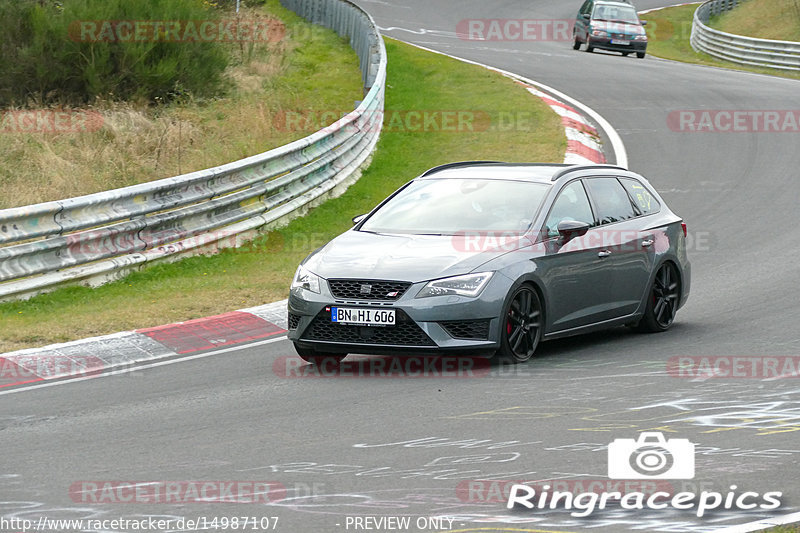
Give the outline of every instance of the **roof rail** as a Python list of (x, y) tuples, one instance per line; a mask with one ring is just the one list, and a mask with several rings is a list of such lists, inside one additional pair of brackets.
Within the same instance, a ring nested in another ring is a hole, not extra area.
[(571, 165), (567, 168), (555, 173), (551, 179), (551, 181), (555, 181), (563, 176), (575, 171), (583, 170), (602, 169), (614, 169), (618, 170), (629, 171), (629, 170), (623, 167), (615, 165), (610, 165), (599, 164), (595, 165)]
[(465, 166), (487, 164), (496, 164), (503, 163), (499, 161), (477, 160), (475, 161), (468, 161), (454, 162), (440, 165), (427, 170), (423, 173), (420, 177), (428, 175), (445, 169), (458, 167)]
[(575, 165), (559, 163), (538, 163), (516, 162), (508, 162), (484, 160), (477, 160), (475, 161), (465, 161), (449, 163), (437, 166), (426, 171), (419, 177), (421, 177), (450, 168), (456, 168), (464, 166), (495, 164), (509, 166), (528, 166), (532, 167), (536, 166), (559, 167), (571, 167)]

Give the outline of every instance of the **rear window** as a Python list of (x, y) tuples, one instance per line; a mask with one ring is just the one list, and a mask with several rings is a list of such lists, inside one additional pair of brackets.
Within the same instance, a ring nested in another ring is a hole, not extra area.
[(635, 179), (629, 178), (621, 178), (620, 180), (633, 200), (640, 212), (644, 215), (655, 213), (659, 211), (661, 206), (658, 201), (642, 183)]

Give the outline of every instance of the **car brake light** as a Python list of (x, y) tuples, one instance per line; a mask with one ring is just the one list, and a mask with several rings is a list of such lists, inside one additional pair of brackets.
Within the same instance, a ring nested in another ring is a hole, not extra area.
[(682, 222), (681, 225), (683, 231), (684, 237), (687, 237), (687, 227), (686, 223)]

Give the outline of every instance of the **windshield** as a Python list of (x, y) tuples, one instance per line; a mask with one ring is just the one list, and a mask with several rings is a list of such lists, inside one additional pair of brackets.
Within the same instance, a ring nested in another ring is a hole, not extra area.
[(596, 20), (635, 24), (639, 24), (639, 19), (633, 7), (602, 5), (598, 5), (595, 9), (593, 19)]
[(491, 230), (496, 231), (521, 232), (528, 229), (543, 199), (549, 188), (548, 184), (519, 181), (484, 179), (436, 179), (414, 181), (386, 203), (361, 226), (359, 230), (386, 233), (452, 235), (467, 231)]

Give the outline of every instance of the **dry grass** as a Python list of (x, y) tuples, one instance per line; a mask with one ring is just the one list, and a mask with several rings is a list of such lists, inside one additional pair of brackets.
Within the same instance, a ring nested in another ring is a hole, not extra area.
[[(49, 133), (43, 132), (22, 133), (0, 127), (0, 209), (71, 197), (131, 185), (215, 166), (265, 151), (304, 136), (309, 132), (275, 130), (271, 119), (284, 109), (352, 109), (354, 100), (361, 98), (360, 74), (354, 52), (334, 34), (313, 29), (273, 1), (267, 4), (266, 14), (286, 21), (291, 31), (289, 38), (252, 47), (230, 46), (235, 59), (227, 74), (233, 86), (227, 98), (202, 101), (189, 100), (155, 107), (141, 104), (98, 101), (90, 108), (81, 110), (102, 115), (102, 126), (94, 131)], [(251, 11), (243, 16), (264, 17), (264, 12)], [(317, 72), (315, 64), (327, 65), (325, 72)], [(326, 86), (326, 91), (315, 91), (318, 85)]]
[(65, 288), (21, 302), (0, 304), (0, 352), (213, 315), (285, 298), (297, 264), (310, 252), (351, 226), (350, 217), (370, 210), (396, 188), (428, 168), (451, 161), (471, 159), (490, 159), (510, 161), (562, 161), (566, 142), (559, 117), (517, 83), (484, 69), (426, 52), (392, 40), (386, 40), (389, 61), (385, 107), (390, 110), (477, 110), (495, 117), (524, 113), (523, 120), (499, 131), (493, 130), (446, 132), (384, 128), (371, 164), (359, 180), (340, 197), (328, 201), (281, 229), (273, 231), (238, 249), (228, 249), (215, 256), (186, 258), (172, 264), (157, 265), (95, 289), (83, 287)]
[(790, 41), (800, 41), (800, 0), (748, 0), (735, 9), (716, 18), (713, 22), (714, 27), (730, 33), (766, 39)]

